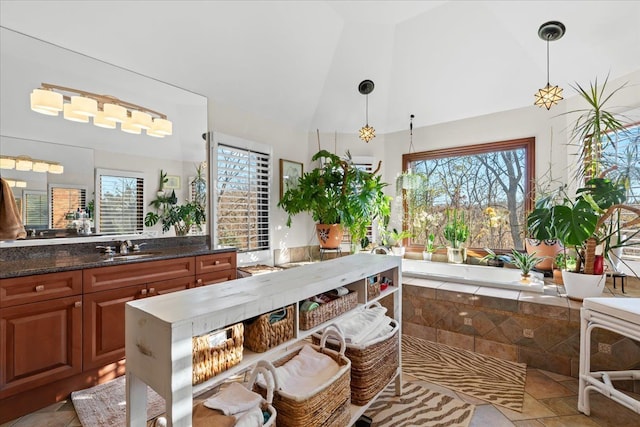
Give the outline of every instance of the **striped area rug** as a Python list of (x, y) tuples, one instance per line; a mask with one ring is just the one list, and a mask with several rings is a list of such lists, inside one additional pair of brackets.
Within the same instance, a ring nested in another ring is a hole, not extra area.
[(506, 408), (522, 412), (524, 396), (524, 388), (526, 376), (526, 364), (512, 362), (436, 343), (407, 335), (402, 336), (402, 363), (404, 372), (422, 380), (438, 384), (445, 387)]
[(393, 382), (370, 406), (364, 414), (372, 419), (372, 426), (379, 427), (403, 427), (418, 426), (441, 427), (449, 426), (464, 427), (468, 426), (473, 415), (474, 405), (462, 401), (430, 390), (412, 382), (404, 382), (402, 396), (395, 396)]

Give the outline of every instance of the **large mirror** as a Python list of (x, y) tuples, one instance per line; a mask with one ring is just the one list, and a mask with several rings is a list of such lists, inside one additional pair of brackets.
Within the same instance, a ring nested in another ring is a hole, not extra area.
[[(132, 177), (138, 185), (138, 211), (142, 203), (143, 215), (151, 209), (148, 203), (157, 198), (161, 172), (168, 178), (164, 190), (168, 194), (174, 193), (180, 204), (194, 199), (193, 177), (206, 160), (207, 148), (202, 136), (207, 130), (207, 102), (206, 97), (22, 34), (6, 28), (0, 28), (1, 55), (0, 140), (0, 155), (4, 157), (26, 157), (62, 165), (63, 173), (41, 172), (18, 170), (14, 167), (0, 169), (1, 178), (9, 181), (28, 234), (29, 244), (52, 244), (55, 237), (96, 237), (95, 233), (112, 236), (120, 230), (126, 234), (131, 229), (108, 221), (105, 198), (96, 197), (96, 184), (128, 183), (123, 177)], [(144, 134), (131, 134), (120, 131), (120, 124), (114, 129), (100, 128), (90, 123), (79, 123), (63, 119), (61, 112), (57, 117), (40, 114), (30, 109), (30, 93), (44, 83), (51, 84), (114, 97), (165, 114), (173, 124), (173, 134), (162, 138), (155, 138)], [(152, 227), (143, 227), (139, 220), (132, 225), (136, 233), (145, 232), (147, 236), (174, 237), (172, 228), (164, 233), (160, 223)], [(0, 248), (20, 244), (21, 240), (0, 241)], [(103, 204), (101, 223), (100, 200)]]

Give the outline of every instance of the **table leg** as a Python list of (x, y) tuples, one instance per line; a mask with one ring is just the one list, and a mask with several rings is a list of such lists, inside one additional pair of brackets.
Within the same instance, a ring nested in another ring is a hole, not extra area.
[(590, 372), (590, 350), (591, 332), (587, 318), (588, 313), (586, 309), (582, 306), (581, 311), (580, 349), (579, 368), (579, 381), (578, 404), (578, 410), (589, 416), (590, 414), (589, 392), (586, 388), (587, 384), (586, 379)]
[(126, 397), (128, 404), (126, 408), (126, 423), (127, 427), (146, 426), (147, 418), (147, 413), (146, 409), (147, 403), (147, 385), (140, 379), (129, 371), (126, 371)]

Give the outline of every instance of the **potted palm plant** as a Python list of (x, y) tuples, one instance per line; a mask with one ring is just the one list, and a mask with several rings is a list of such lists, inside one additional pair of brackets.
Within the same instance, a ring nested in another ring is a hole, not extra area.
[(343, 229), (349, 230), (353, 242), (359, 242), (366, 234), (367, 228), (376, 217), (384, 217), (390, 215), (390, 197), (384, 194), (383, 190), (387, 185), (379, 174), (381, 162), (372, 174), (362, 170), (354, 164), (349, 153), (343, 158), (324, 150), (320, 150), (312, 157), (312, 161), (320, 161), (321, 166), (303, 174), (298, 181), (297, 186), (286, 191), (277, 205), (288, 213), (287, 226), (291, 226), (292, 216), (305, 212), (310, 214), (316, 222), (317, 235), (321, 248), (338, 248), (342, 239)]
[(465, 221), (464, 212), (459, 215), (457, 209), (453, 209), (453, 213), (447, 210), (447, 222), (443, 230), (444, 238), (450, 244), (447, 248), (447, 258), (449, 263), (463, 263), (466, 259), (466, 250), (461, 245), (469, 238), (469, 228)]
[(575, 88), (583, 100), (587, 102), (589, 108), (568, 112), (579, 114), (573, 127), (572, 141), (580, 147), (578, 159), (580, 165), (576, 178), (580, 182), (584, 182), (572, 197), (566, 194), (566, 188), (561, 188), (561, 197), (547, 199), (536, 204), (535, 209), (527, 216), (527, 227), (540, 238), (559, 239), (565, 248), (572, 248), (575, 252), (577, 260), (574, 272), (563, 270), (562, 275), (567, 294), (570, 298), (579, 299), (600, 295), (604, 287), (605, 273), (601, 267), (604, 259), (610, 259), (612, 250), (628, 245), (638, 232), (623, 236), (621, 230), (640, 223), (640, 209), (625, 204), (626, 198), (625, 178), (622, 174), (613, 180), (606, 177), (616, 167), (602, 171), (602, 149), (605, 144), (615, 144), (614, 135), (625, 131), (625, 125), (615, 114), (605, 109), (605, 104), (622, 86), (605, 96), (606, 81), (599, 87), (596, 79), (588, 90), (579, 85)]

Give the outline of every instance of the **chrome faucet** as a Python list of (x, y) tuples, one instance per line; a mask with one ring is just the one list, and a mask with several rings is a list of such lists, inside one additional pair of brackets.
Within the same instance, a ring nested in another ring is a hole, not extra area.
[(124, 240), (120, 242), (119, 249), (119, 253), (122, 254), (126, 254), (129, 252), (129, 248), (131, 245), (131, 241), (127, 240)]
[(96, 246), (96, 249), (100, 249), (101, 250), (103, 254), (111, 256), (114, 254), (114, 248), (110, 246)]

